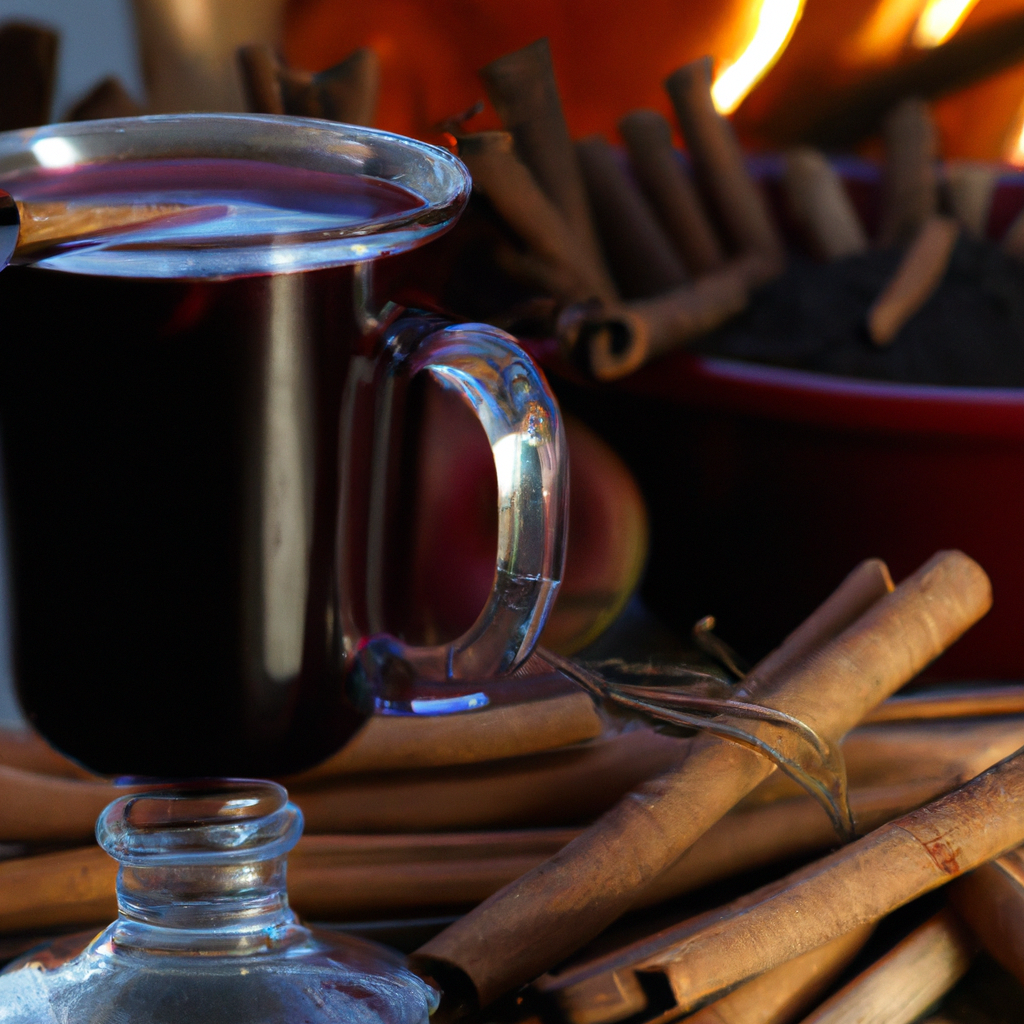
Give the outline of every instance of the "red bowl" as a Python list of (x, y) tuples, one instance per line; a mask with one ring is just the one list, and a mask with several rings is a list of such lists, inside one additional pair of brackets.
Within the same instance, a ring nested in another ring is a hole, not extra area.
[[(723, 637), (753, 659), (768, 650), (820, 602), (859, 560), (873, 555), (886, 559), (896, 580), (911, 572), (938, 549), (960, 548), (977, 560), (993, 578), (994, 610), (930, 669), (931, 676), (992, 679), (1024, 677), (1024, 389), (977, 389), (874, 382), (678, 353), (650, 365), (612, 389), (592, 390), (563, 383), (558, 389), (564, 406), (579, 413), (610, 441), (635, 472), (648, 501), (651, 518), (651, 552), (644, 588), (649, 605), (676, 628), (685, 628), (702, 615), (715, 614)], [(861, 161), (841, 161), (840, 168), (869, 229), (877, 218), (879, 186), (877, 168)], [(1024, 174), (1009, 172), (1001, 178), (992, 203), (989, 232), (998, 239), (1024, 205)], [(756, 169), (776, 202), (778, 160), (760, 159)]]
[[(657, 463), (639, 474), (651, 500), (654, 538), (647, 586), (656, 606), (688, 621), (708, 612), (718, 615), (721, 632), (758, 655), (803, 618), (861, 558), (884, 557), (897, 579), (908, 574), (940, 548), (961, 548), (983, 565), (993, 580), (994, 610), (935, 666), (932, 674), (962, 678), (1024, 678), (1024, 426), (1024, 390), (962, 389), (867, 382), (705, 358), (682, 358), (659, 365), (629, 382), (630, 395), (667, 405), (654, 415), (678, 412), (676, 438), (686, 437), (673, 458), (664, 439)], [(685, 589), (690, 594), (684, 602), (672, 596)]]

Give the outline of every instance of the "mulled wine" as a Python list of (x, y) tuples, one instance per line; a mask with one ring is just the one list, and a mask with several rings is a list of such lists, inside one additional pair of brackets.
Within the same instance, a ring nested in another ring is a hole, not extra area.
[(0, 423), (13, 608), (15, 675), (20, 702), (38, 730), (63, 751), (101, 773), (161, 776), (276, 774), (314, 763), (342, 745), (365, 715), (346, 696), (332, 585), (338, 494), (338, 416), (347, 362), (354, 342), (348, 303), (351, 269), (223, 282), (132, 281), (11, 268), (0, 275), (0, 303), (23, 314), (0, 338)]
[[(428, 683), (511, 672), (528, 655), (558, 586), (564, 527), (563, 438), (553, 400), (528, 358), (500, 331), (403, 314), (374, 283), (377, 257), (414, 248), (452, 222), (466, 199), (469, 178), (456, 159), (423, 144), (348, 126), (274, 118), (213, 115), (156, 117), (58, 126), (0, 137), (0, 184), (25, 210), (172, 209), (177, 213), (58, 246), (35, 267), (8, 267), (0, 276), (6, 330), (0, 334), (0, 441), (10, 577), (15, 683), (32, 724), (59, 749), (102, 774), (161, 777), (282, 775), (313, 765), (342, 746), (375, 706), (406, 707), (405, 675), (382, 697), (370, 676), (395, 658)], [(501, 527), (494, 591), (478, 621), (462, 638), (430, 648), (384, 639), (357, 656), (372, 636), (388, 630), (387, 591), (401, 575), (401, 517), (403, 412), (410, 379), (422, 370), (456, 390), (476, 410), (496, 456)]]

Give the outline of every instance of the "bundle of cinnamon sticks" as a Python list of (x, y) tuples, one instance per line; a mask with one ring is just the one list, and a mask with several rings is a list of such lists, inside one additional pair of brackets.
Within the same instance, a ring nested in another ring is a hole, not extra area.
[(715, 111), (710, 95), (710, 60), (704, 59), (680, 69), (666, 81), (697, 177), (705, 187), (702, 196), (674, 150), (669, 123), (654, 111), (635, 111), (619, 125), (629, 150), (632, 174), (606, 140), (596, 136), (572, 144), (563, 114), (546, 39), (494, 61), (480, 72), (485, 87), (506, 131), (466, 134), (457, 128), (458, 152), (472, 172), (476, 189), (486, 196), (523, 244), (500, 254), (505, 268), (558, 301), (557, 331), (575, 363), (603, 381), (629, 374), (645, 361), (716, 326), (745, 306), (750, 287), (779, 273), (784, 263), (784, 246), (760, 190), (752, 180), (730, 124)]
[[(421, 919), (406, 935), (408, 949), (433, 932), (411, 961), (445, 990), (444, 1013), (455, 1016), (529, 987), (502, 1012), (589, 1024), (679, 1018), (747, 1024), (807, 1020), (910, 1021), (957, 982), (982, 946), (1024, 981), (1024, 938), (1017, 924), (1024, 902), (1024, 876), (1014, 851), (1024, 840), (1024, 693), (1020, 687), (923, 689), (892, 696), (987, 611), (992, 595), (984, 572), (960, 552), (940, 554), (896, 588), (877, 559), (859, 566), (824, 605), (741, 681), (735, 696), (793, 716), (831, 742), (843, 740), (851, 807), (861, 837), (843, 846), (820, 807), (760, 755), (708, 735), (674, 737), (635, 727), (616, 731), (610, 717), (570, 684), (539, 699), (430, 722), (431, 736), (417, 734), (406, 719), (374, 719), (352, 749), (288, 785), (307, 818), (307, 834), (290, 858), (290, 896), (299, 912), (315, 920)], [(27, 733), (0, 734), (0, 839), (15, 856), (0, 862), (0, 945), (13, 951), (41, 934), (102, 924), (114, 914), (114, 863), (87, 839), (93, 818), (117, 789), (66, 761)], [(892, 913), (906, 904), (923, 909), (900, 932)], [(732, 897), (707, 910), (707, 898), (731, 889)], [(948, 903), (928, 893), (950, 882)], [(634, 924), (615, 931), (624, 913)]]

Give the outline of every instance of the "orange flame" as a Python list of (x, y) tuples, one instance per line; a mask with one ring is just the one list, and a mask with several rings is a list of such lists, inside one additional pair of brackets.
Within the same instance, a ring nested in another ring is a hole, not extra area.
[(930, 0), (918, 19), (913, 32), (912, 41), (915, 46), (923, 48), (935, 47), (950, 38), (959, 28), (978, 0)]
[(716, 109), (724, 115), (734, 111), (757, 82), (767, 73), (784, 50), (790, 40), (802, 13), (804, 0), (762, 0), (757, 26), (753, 38), (736, 61), (720, 70), (712, 86), (712, 96)]
[(854, 65), (865, 63), (884, 63), (894, 58), (909, 42), (916, 47), (927, 48), (937, 46), (955, 34), (976, 4), (978, 0), (880, 0), (857, 32), (844, 47), (844, 58)]
[(903, 47), (916, 22), (920, 19), (926, 0), (879, 0), (870, 15), (843, 48), (843, 56), (850, 64), (857, 65), (865, 63), (883, 63), (895, 57)]

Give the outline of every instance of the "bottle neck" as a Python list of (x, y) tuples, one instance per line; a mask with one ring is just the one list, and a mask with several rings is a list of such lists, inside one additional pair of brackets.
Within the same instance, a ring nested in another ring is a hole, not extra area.
[(186, 949), (191, 952), (250, 952), (279, 948), (290, 941), (299, 927), (294, 912), (289, 908), (286, 890), (286, 857), (269, 860), (245, 862), (223, 866), (201, 865), (166, 865), (158, 867), (121, 867), (118, 873), (117, 892), (119, 915), (112, 938), (118, 946), (156, 950)]
[(283, 790), (269, 783), (224, 783), (220, 788), (166, 789), (125, 798), (112, 804), (101, 818), (98, 836), (105, 849), (120, 861), (117, 884), (118, 918), (106, 938), (120, 948), (169, 952), (245, 954), (277, 950), (306, 934), (288, 905), (286, 886), (286, 856), (301, 831), (301, 814), (287, 800)]

